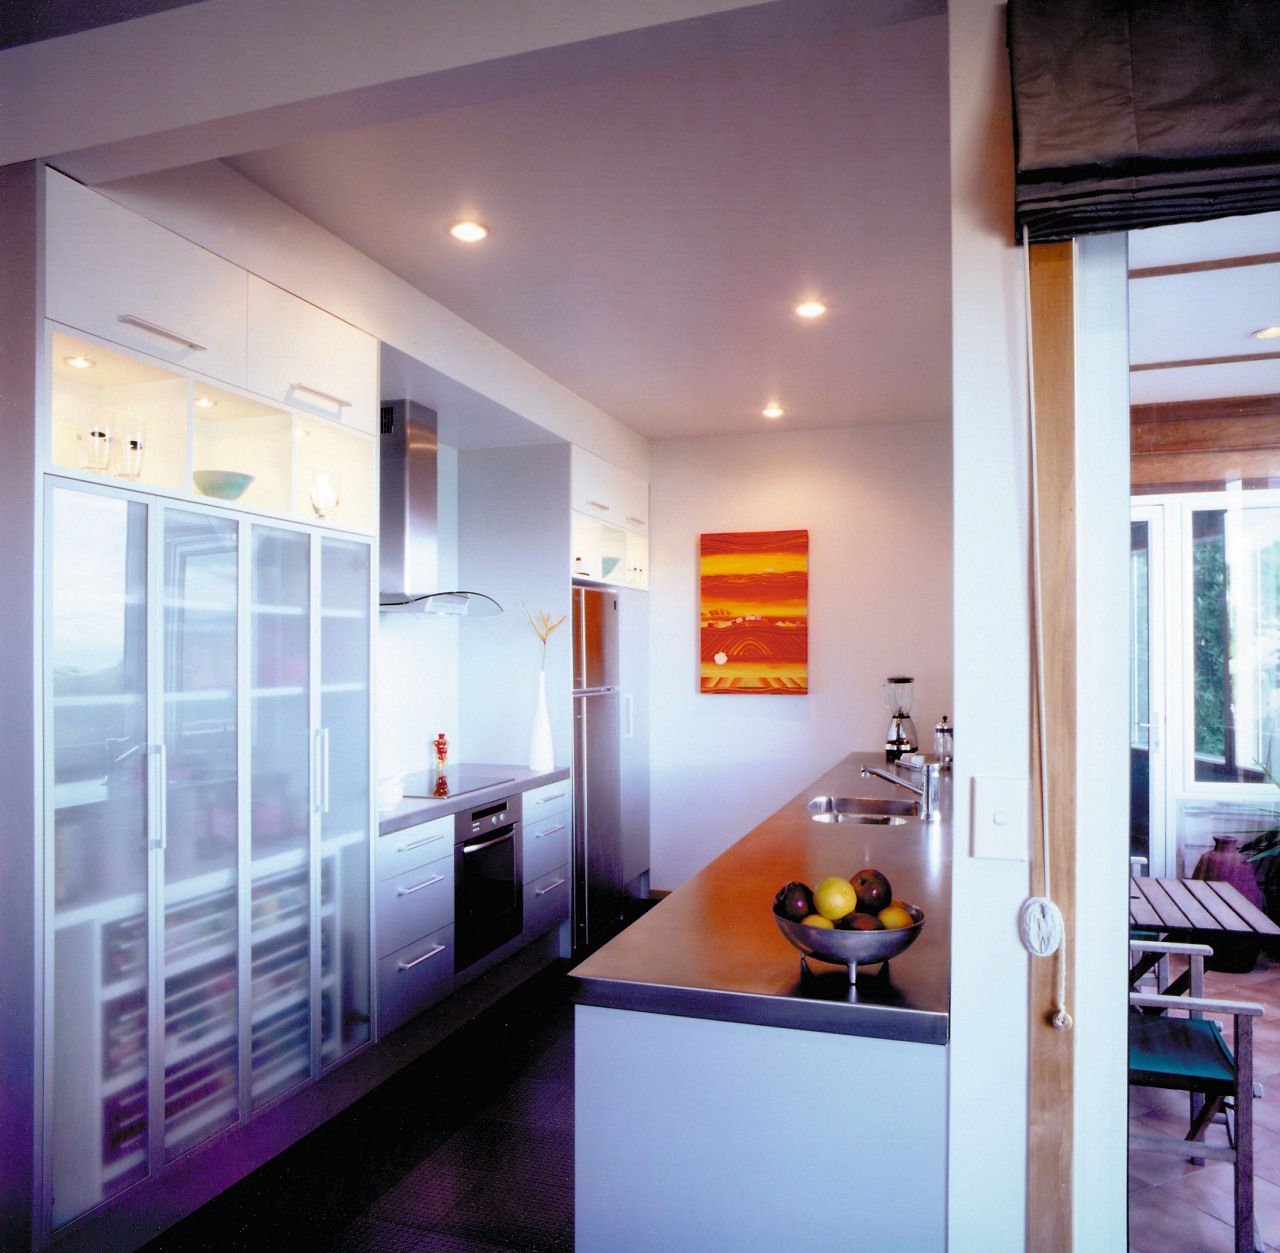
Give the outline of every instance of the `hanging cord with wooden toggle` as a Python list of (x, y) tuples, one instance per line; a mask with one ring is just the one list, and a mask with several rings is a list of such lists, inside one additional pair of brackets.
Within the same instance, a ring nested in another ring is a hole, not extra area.
[(1051, 897), (1048, 780), (1046, 761), (1044, 646), (1035, 390), (1030, 273), (1030, 247), (1027, 228), (1023, 225), (1024, 291), (1026, 306), (1026, 365), (1028, 396), (1030, 469), (1029, 506), (1032, 549), (1032, 604), (1035, 677), (1035, 710), (1034, 731), (1038, 776), (1044, 896), (1028, 898), (1019, 911), (1019, 935), (1024, 946), (1033, 956), (1048, 957), (1058, 954), (1057, 1002), (1049, 1021), (1057, 1030), (1069, 1030), (1073, 1021), (1066, 1009), (1066, 938), (1063, 916)]

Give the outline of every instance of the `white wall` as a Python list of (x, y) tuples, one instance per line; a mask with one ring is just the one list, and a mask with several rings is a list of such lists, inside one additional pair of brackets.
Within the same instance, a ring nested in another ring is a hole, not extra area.
[(952, 0), (949, 7), (952, 123), (953, 433), (955, 452), (955, 646), (956, 744), (953, 864), (948, 1235), (951, 1250), (1019, 1250), (1025, 1247), (1026, 1204), (1028, 959), (1018, 940), (1017, 913), (1030, 888), (1026, 860), (979, 860), (970, 856), (969, 780), (975, 775), (1028, 777), (1030, 710), (1026, 391), (1022, 254), (1013, 244), (1013, 176), (1007, 59), (1004, 44), (1004, 6), (988, 0)]
[[(944, 420), (796, 433), (773, 431), (743, 438), (701, 438), (651, 444), (651, 653), (652, 887), (673, 889), (847, 753), (882, 746), (888, 719), (880, 692), (887, 675), (906, 673), (916, 677), (915, 723), (931, 748), (931, 727), (944, 714), (952, 715), (950, 428)], [(703, 532), (802, 529), (809, 530), (809, 694), (805, 696), (702, 695), (698, 692), (698, 537)]]

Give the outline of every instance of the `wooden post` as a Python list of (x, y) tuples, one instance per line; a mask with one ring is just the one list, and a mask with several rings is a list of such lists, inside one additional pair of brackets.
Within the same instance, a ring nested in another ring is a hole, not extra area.
[[(1050, 894), (1063, 915), (1068, 1011), (1075, 1000), (1071, 963), (1075, 952), (1076, 620), (1074, 259), (1072, 243), (1031, 245), (1029, 261), (1036, 434), (1036, 508), (1033, 520), (1039, 539), (1040, 641), (1044, 687), (1034, 698), (1043, 702), (1044, 744), (1033, 735), (1033, 804), (1031, 850), (1031, 895), (1044, 893), (1044, 873), (1040, 753), (1048, 798)], [(1027, 1249), (1067, 1251), (1072, 1248), (1074, 1033), (1050, 1025), (1058, 994), (1060, 951), (1051, 958), (1036, 958), (1031, 965), (1029, 1042)]]

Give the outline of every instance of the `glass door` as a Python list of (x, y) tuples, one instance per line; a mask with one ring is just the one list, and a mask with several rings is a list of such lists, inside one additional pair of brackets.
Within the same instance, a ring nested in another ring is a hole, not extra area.
[(250, 909), (251, 962), (250, 1103), (254, 1110), (312, 1076), (311, 707), (311, 538), (302, 532), (256, 525), (252, 530), (250, 639), (252, 768), (250, 788), (252, 882)]
[(58, 1227), (148, 1174), (150, 1018), (148, 992), (154, 941), (149, 928), (149, 839), (154, 829), (149, 793), (147, 566), (148, 512), (145, 504), (92, 490), (55, 485), (47, 494), (46, 662), (45, 671), (47, 825), (52, 834), (51, 1023), (48, 1144), (52, 1226)]
[(164, 1159), (168, 1161), (237, 1121), (239, 1109), (238, 981), (238, 745), (238, 573), (239, 525), (233, 518), (168, 508), (163, 515), (163, 664), (164, 996)]
[(320, 668), (318, 754), (320, 769), (317, 803), (320, 829), (321, 916), (320, 949), (322, 1064), (328, 1066), (371, 1038), (369, 841), (371, 837), (371, 751), (370, 708), (372, 583), (370, 545), (326, 537), (320, 537)]
[(1163, 511), (1160, 506), (1136, 506), (1131, 512), (1130, 585), (1130, 860), (1133, 873), (1163, 875), (1169, 868), (1166, 833), (1165, 796), (1166, 763), (1164, 730), (1165, 686), (1165, 641)]

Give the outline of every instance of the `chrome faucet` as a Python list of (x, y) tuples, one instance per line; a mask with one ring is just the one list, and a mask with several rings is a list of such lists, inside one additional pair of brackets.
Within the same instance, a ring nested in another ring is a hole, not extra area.
[(923, 765), (922, 783), (918, 786), (877, 767), (862, 766), (861, 777), (878, 777), (919, 797), (918, 812), (919, 819), (926, 821), (936, 820), (940, 815), (940, 765), (934, 761)]

